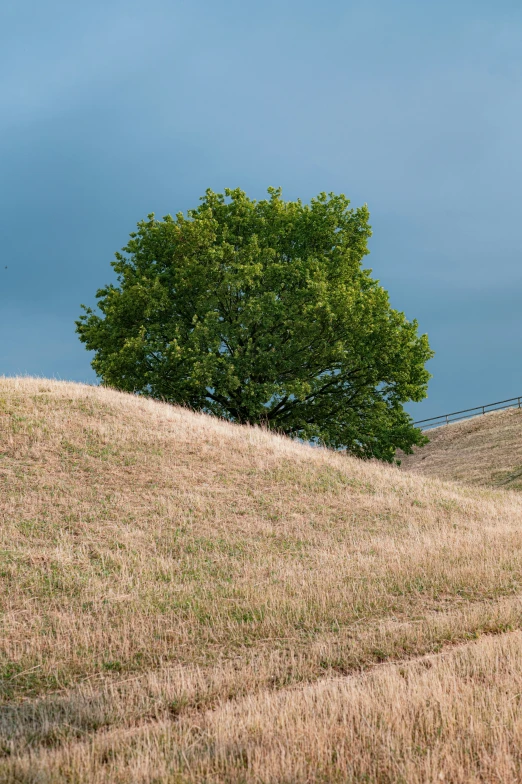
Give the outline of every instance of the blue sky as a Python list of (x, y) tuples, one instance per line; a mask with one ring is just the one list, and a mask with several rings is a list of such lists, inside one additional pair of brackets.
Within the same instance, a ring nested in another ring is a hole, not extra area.
[(419, 418), (522, 394), (521, 234), (522, 130), (522, 5), (518, 2), (369, 0), (356, 3), (345, 0), (266, 0), (262, 3), (158, 0), (93, 0), (89, 3), (2, 1), (0, 16), (0, 374), (23, 373), (95, 382), (89, 356), (73, 331), (82, 303), (95, 304), (95, 290), (113, 278), (110, 262), (140, 218), (153, 211), (160, 215), (193, 208), (206, 188), (242, 187), (251, 197), (262, 198), (268, 185), (281, 186), (285, 197), (308, 199), (322, 191), (344, 192), (355, 204), (368, 203), (374, 233), (368, 264), (390, 293), (393, 306), (418, 320), (436, 352), (428, 399), (410, 410)]

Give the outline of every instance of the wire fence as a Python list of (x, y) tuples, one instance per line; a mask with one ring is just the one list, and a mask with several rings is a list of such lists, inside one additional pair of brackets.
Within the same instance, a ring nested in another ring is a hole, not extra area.
[(522, 396), (510, 399), (451, 413), (414, 422), (415, 426), (422, 426), (421, 430), (426, 430), (481, 415), (497, 410), (501, 410), (511, 408), (521, 408)]

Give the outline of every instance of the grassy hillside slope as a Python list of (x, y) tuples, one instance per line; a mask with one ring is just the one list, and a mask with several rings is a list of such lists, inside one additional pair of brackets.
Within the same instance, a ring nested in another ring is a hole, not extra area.
[(499, 769), (502, 782), (519, 781), (522, 774), (522, 730), (518, 707), (522, 681), (522, 634), (522, 497), (510, 491), (461, 487), (355, 459), (110, 390), (34, 379), (0, 379), (0, 560), (2, 612), (0, 642), (0, 780), (8, 782), (134, 782), (491, 781)]
[(402, 469), (428, 476), (434, 476), (444, 479), (455, 480), (477, 485), (496, 486), (522, 491), (522, 409), (509, 409), (488, 414), (427, 431), (431, 443), (415, 451), (413, 455), (402, 456)]

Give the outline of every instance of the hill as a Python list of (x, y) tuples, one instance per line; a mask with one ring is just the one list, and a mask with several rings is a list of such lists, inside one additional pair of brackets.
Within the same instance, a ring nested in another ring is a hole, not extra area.
[(522, 774), (522, 722), (519, 709), (522, 680), (521, 590), (522, 586), (522, 496), (508, 491), (460, 486), (297, 443), (256, 429), (237, 426), (157, 402), (105, 389), (43, 379), (0, 379), (0, 560), (2, 608), (0, 663), (0, 781), (5, 782), (175, 782), (520, 781)]
[(522, 491), (522, 409), (508, 409), (490, 413), (427, 431), (430, 443), (424, 447), (414, 450), (414, 455), (401, 455), (401, 469), (420, 474), (479, 485), (496, 486)]

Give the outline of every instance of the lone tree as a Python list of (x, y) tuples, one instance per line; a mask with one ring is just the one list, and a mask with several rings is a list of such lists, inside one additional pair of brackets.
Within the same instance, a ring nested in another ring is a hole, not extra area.
[(427, 441), (403, 409), (404, 402), (424, 399), (430, 375), (423, 366), (432, 355), (426, 335), (417, 335), (418, 324), (390, 307), (388, 294), (362, 265), (371, 233), (367, 206), (353, 209), (345, 195), (321, 194), (309, 204), (283, 201), (280, 189), (270, 188), (267, 200), (251, 201), (241, 189), (226, 190), (224, 196), (208, 190), (199, 207), (184, 214), (142, 221), (112, 265), (119, 281), (96, 292), (100, 316), (87, 307), (76, 325), (80, 338), (95, 355), (92, 366), (104, 384), (184, 405), (237, 422), (259, 424), (292, 436), (349, 451), (359, 456), (393, 461), (396, 448), (411, 452), (412, 445)]

